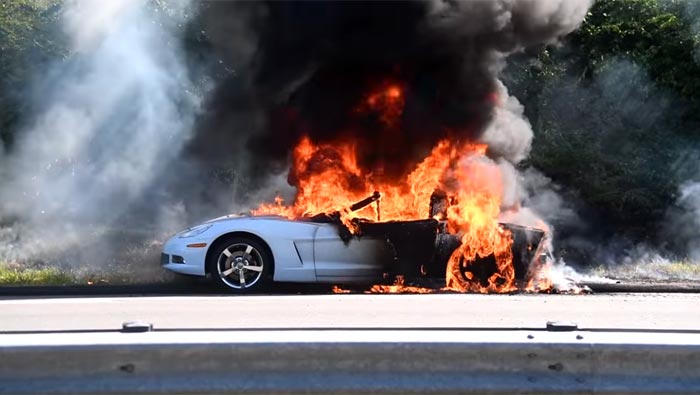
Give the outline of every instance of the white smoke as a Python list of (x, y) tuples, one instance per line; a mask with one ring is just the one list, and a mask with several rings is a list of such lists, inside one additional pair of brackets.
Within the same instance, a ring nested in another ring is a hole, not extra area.
[[(53, 260), (64, 251), (81, 250), (76, 258), (105, 259), (110, 247), (103, 237), (112, 225), (131, 226), (124, 216), (136, 201), (143, 200), (177, 156), (189, 138), (199, 101), (182, 56), (177, 34), (190, 13), (188, 0), (168, 2), (167, 8), (147, 0), (96, 1), (88, 0), (67, 0), (62, 7), (63, 28), (70, 44), (69, 57), (46, 71), (33, 90), (41, 94), (33, 100), (32, 106), (38, 109), (29, 119), (25, 119), (14, 149), (1, 160), (3, 171), (0, 180), (0, 219), (5, 218), (4, 235), (11, 235), (12, 243), (4, 243), (0, 254), (16, 259), (43, 256)], [(156, 211), (159, 202), (153, 201), (150, 205)]]
[(497, 92), (498, 102), (494, 108), (493, 119), (481, 137), (481, 141), (489, 145), (489, 154), (504, 159), (511, 163), (516, 164), (526, 158), (529, 153), (533, 137), (533, 132), (530, 123), (524, 116), (524, 108), (515, 97), (509, 96), (505, 85), (500, 81), (497, 82)]
[(549, 201), (555, 200), (562, 201), (555, 192), (541, 183), (536, 191), (529, 187), (530, 179), (540, 174), (532, 169), (522, 171), (515, 167), (529, 155), (534, 133), (530, 123), (525, 116), (523, 107), (516, 98), (509, 95), (503, 82), (497, 81), (496, 103), (492, 115), (492, 120), (481, 137), (480, 142), (488, 145), (488, 155), (494, 159), (499, 168), (503, 185), (501, 201), (503, 211), (502, 220), (517, 223), (524, 226), (541, 227), (547, 222), (540, 217), (539, 213), (544, 213), (558, 207), (541, 207), (537, 204), (527, 207), (522, 207), (522, 203), (531, 203), (540, 201), (541, 194), (546, 193)]
[(677, 249), (681, 250), (689, 260), (696, 263), (700, 263), (700, 248), (697, 241), (700, 234), (700, 182), (689, 180), (682, 184), (679, 188), (679, 195), (674, 205), (669, 208), (666, 218), (665, 230), (674, 236)]
[(553, 42), (577, 28), (581, 24), (594, 0), (549, 0), (531, 1), (507, 0), (473, 1), (432, 0), (430, 4), (430, 19), (433, 26), (448, 32), (455, 40), (477, 36), (487, 40), (494, 40), (495, 48), (504, 53), (511, 52), (528, 45)]
[[(555, 216), (564, 216), (568, 219), (576, 218), (575, 212), (566, 206), (563, 198), (553, 189), (549, 180), (536, 170), (531, 168), (521, 171), (515, 166), (529, 155), (534, 134), (530, 122), (525, 118), (523, 108), (516, 98), (509, 95), (504, 85), (498, 81), (498, 100), (493, 112), (493, 119), (482, 136), (480, 141), (488, 145), (489, 155), (495, 157), (500, 173), (503, 187), (501, 199), (502, 211), (499, 217), (499, 221), (545, 230), (540, 250), (544, 255), (535, 259), (545, 260), (534, 277), (546, 278), (546, 284), (551, 284), (556, 291), (578, 293), (586, 290), (577, 284), (583, 281), (592, 281), (591, 277), (580, 274), (570, 267), (562, 260), (554, 260), (553, 253), (554, 230), (551, 221), (556, 220)], [(608, 280), (596, 278), (597, 283)]]

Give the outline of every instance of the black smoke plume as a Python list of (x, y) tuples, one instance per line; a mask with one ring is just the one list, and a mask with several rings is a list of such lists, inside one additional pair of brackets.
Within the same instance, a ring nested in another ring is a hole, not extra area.
[[(210, 116), (199, 132), (196, 144), (201, 148), (204, 141), (229, 141), (221, 150), (235, 150), (246, 140), (245, 149), (254, 153), (247, 158), (269, 169), (284, 169), (289, 151), (305, 134), (318, 143), (336, 141), (350, 136), (361, 145), (359, 163), (367, 170), (382, 169), (387, 176), (401, 176), (441, 139), (448, 136), (477, 142), (491, 122), (499, 88), (498, 73), (507, 54), (525, 46), (550, 41), (573, 30), (582, 20), (591, 1), (543, 1), (323, 2), (280, 2), (258, 3), (214, 2), (205, 5), (199, 20), (210, 40), (214, 53), (237, 64), (240, 71), (229, 76), (210, 100)], [(400, 118), (389, 126), (375, 111), (356, 111), (367, 95), (391, 84), (401, 86), (405, 101)], [(229, 44), (243, 33), (255, 46), (241, 54)], [(241, 122), (241, 109), (255, 107), (258, 120)], [(525, 135), (513, 137), (527, 140), (527, 148), (532, 135), (529, 130)], [(238, 21), (226, 24), (221, 18)], [(502, 153), (492, 152), (497, 158)]]

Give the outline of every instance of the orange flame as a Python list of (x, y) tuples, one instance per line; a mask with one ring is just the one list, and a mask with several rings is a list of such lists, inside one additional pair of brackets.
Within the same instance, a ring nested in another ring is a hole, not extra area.
[[(356, 212), (350, 212), (347, 207), (376, 191), (382, 191), (381, 216), (382, 221), (407, 220), (425, 218), (429, 212), (431, 195), (437, 190), (446, 191), (450, 202), (445, 218), (451, 233), (460, 234), (462, 243), (449, 259), (447, 275), (447, 289), (474, 292), (510, 292), (516, 289), (511, 249), (512, 239), (510, 233), (500, 227), (497, 220), (500, 210), (502, 188), (499, 168), (485, 156), (487, 146), (480, 144), (460, 144), (447, 140), (440, 141), (428, 156), (403, 180), (386, 182), (363, 170), (357, 165), (355, 145), (347, 142), (332, 144), (314, 144), (305, 136), (294, 150), (292, 175), (297, 181), (296, 199), (292, 205), (283, 205), (279, 199), (273, 204), (264, 204), (252, 213), (256, 215), (272, 214), (295, 218), (321, 213), (339, 212), (341, 220), (350, 230), (354, 231), (353, 218), (377, 219), (378, 213), (375, 204)], [(494, 254), (498, 269), (484, 285), (470, 277), (469, 265), (479, 258), (484, 258)]]
[[(500, 197), (502, 193), (502, 184), (499, 168), (489, 161), (485, 161), (483, 156), (471, 154), (464, 156), (452, 174), (456, 187), (453, 191), (455, 203), (449, 206), (447, 216), (449, 229), (454, 233), (462, 233), (461, 244), (448, 261), (446, 284), (447, 288), (459, 291), (488, 292), (510, 292), (516, 290), (512, 250), (512, 238), (510, 232), (500, 227), (497, 220), (500, 210)], [(497, 270), (487, 279), (487, 284), (483, 285), (476, 281), (468, 270), (477, 258), (486, 258), (494, 254)]]
[[(447, 208), (438, 220), (447, 220), (448, 231), (461, 236), (461, 244), (449, 259), (446, 277), (447, 290), (475, 292), (511, 292), (516, 289), (511, 233), (499, 226), (498, 219), (501, 208), (502, 180), (499, 167), (486, 156), (487, 145), (466, 143), (451, 139), (441, 140), (432, 150), (407, 176), (399, 180), (385, 180), (382, 175), (359, 167), (357, 157), (358, 145), (355, 141), (345, 140), (316, 144), (304, 136), (293, 151), (290, 180), (297, 188), (295, 200), (291, 205), (284, 205), (280, 198), (274, 204), (264, 204), (253, 211), (254, 215), (272, 214), (295, 218), (322, 213), (336, 213), (351, 232), (356, 231), (353, 220), (359, 218), (387, 221), (412, 220), (426, 218), (429, 213), (431, 197), (436, 190), (447, 194)], [(377, 111), (388, 128), (394, 128), (404, 109), (404, 92), (399, 84), (388, 84), (376, 93), (369, 95), (359, 107), (359, 111)], [(478, 259), (494, 256), (496, 269), (485, 282), (475, 278), (470, 268)], [(355, 212), (348, 211), (352, 204), (370, 195), (376, 190), (382, 193), (380, 213), (374, 204)], [(393, 285), (376, 288), (373, 292), (398, 292), (406, 287), (401, 280)]]
[(386, 293), (413, 294), (421, 294), (432, 293), (436, 291), (433, 289), (415, 286), (405, 284), (404, 276), (398, 275), (392, 285), (374, 285), (367, 291), (365, 293)]
[(465, 144), (458, 150), (453, 143), (446, 140), (439, 142), (430, 155), (426, 158), (403, 180), (393, 182), (377, 180), (375, 175), (363, 171), (358, 167), (355, 152), (355, 147), (352, 143), (322, 144), (314, 145), (308, 137), (304, 137), (294, 150), (293, 159), (292, 176), (297, 182), (297, 191), (294, 205), (285, 206), (279, 197), (274, 204), (263, 204), (257, 209), (253, 211), (254, 215), (274, 214), (284, 216), (292, 219), (319, 213), (339, 212), (344, 223), (360, 217), (376, 218), (377, 212), (375, 206), (369, 206), (357, 212), (350, 212), (346, 209), (355, 202), (362, 199), (376, 191), (382, 191), (381, 208), (381, 220), (388, 221), (425, 218), (429, 211), (430, 197), (435, 190), (440, 188), (442, 184), (441, 179), (452, 163), (460, 156), (460, 152), (485, 152), (485, 145)]
[(356, 110), (361, 113), (373, 113), (378, 115), (381, 122), (387, 127), (396, 127), (402, 114), (405, 103), (405, 97), (403, 87), (396, 83), (385, 83), (379, 90), (367, 96)]

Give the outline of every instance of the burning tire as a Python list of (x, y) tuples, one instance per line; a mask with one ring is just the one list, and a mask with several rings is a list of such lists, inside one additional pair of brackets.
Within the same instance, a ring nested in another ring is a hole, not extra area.
[(258, 241), (244, 237), (231, 237), (216, 245), (213, 252), (209, 257), (208, 270), (216, 284), (221, 288), (236, 292), (255, 292), (266, 288), (272, 280), (272, 259), (266, 247)]

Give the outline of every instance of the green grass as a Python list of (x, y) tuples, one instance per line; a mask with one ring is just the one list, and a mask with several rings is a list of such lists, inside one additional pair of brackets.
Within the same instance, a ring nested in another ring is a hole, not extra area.
[(676, 260), (652, 259), (648, 261), (643, 261), (613, 265), (599, 266), (590, 270), (590, 274), (630, 280), (671, 281), (700, 281), (700, 263), (687, 260)]
[(165, 282), (173, 281), (176, 277), (173, 273), (167, 272), (160, 267), (159, 263), (152, 264), (147, 262), (117, 265), (107, 265), (100, 267), (82, 265), (72, 266), (48, 266), (44, 263), (30, 262), (0, 261), (0, 287), (9, 286), (54, 286), (77, 285), (131, 285), (144, 283)]
[(0, 262), (0, 286), (54, 286), (77, 285), (116, 284), (129, 284), (133, 278), (128, 273), (118, 272), (99, 273), (92, 271), (80, 270), (65, 268), (62, 269), (53, 267), (30, 266), (18, 263), (14, 263)]
[(690, 277), (695, 278), (700, 278), (700, 264), (690, 262), (686, 261), (681, 261), (679, 262), (672, 262), (666, 265), (666, 268), (665, 268), (669, 275), (678, 276)]
[(142, 231), (118, 229), (100, 228), (89, 235), (82, 241), (87, 244), (103, 242), (108, 239), (114, 242), (114, 248), (109, 255), (86, 254), (94, 258), (87, 258), (70, 250), (63, 250), (57, 253), (42, 250), (31, 256), (21, 254), (0, 256), (0, 287), (9, 286), (112, 285), (132, 285), (170, 282), (176, 280), (176, 275), (163, 269), (159, 261), (163, 243), (158, 241), (162, 236)]
[(0, 263), (0, 286), (16, 286), (43, 285), (47, 286), (52, 285), (70, 285), (80, 283), (79, 279), (67, 272), (61, 271), (55, 268), (24, 268), (20, 266), (7, 263)]

